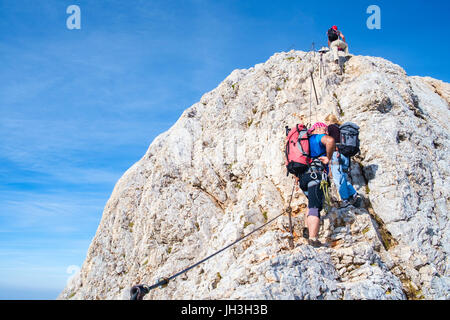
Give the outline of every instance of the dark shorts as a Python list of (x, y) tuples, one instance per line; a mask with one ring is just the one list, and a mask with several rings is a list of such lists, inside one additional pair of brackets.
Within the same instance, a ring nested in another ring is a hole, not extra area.
[(315, 210), (309, 210), (315, 213), (317, 210), (317, 214), (320, 218), (320, 212), (323, 208), (323, 204), (324, 196), (323, 192), (320, 188), (320, 179), (312, 179), (310, 173), (305, 173), (300, 176), (299, 182), (299, 186), (308, 198), (308, 209), (317, 209)]

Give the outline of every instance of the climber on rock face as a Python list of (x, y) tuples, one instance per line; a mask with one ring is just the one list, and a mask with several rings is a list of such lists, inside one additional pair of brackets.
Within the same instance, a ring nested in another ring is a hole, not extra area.
[[(348, 46), (346, 42), (344, 34), (340, 31), (338, 30), (337, 26), (334, 26), (327, 31), (328, 41), (328, 45), (330, 49), (333, 53), (335, 63), (338, 64), (339, 60), (338, 50), (340, 49), (344, 51), (344, 52), (347, 57), (349, 53), (348, 50)], [(342, 40), (338, 39), (342, 37)]]
[[(358, 194), (352, 185), (348, 180), (348, 172), (350, 164), (350, 158), (339, 152), (337, 148), (333, 154), (332, 159), (330, 163), (330, 169), (332, 177), (341, 198), (342, 202), (342, 207), (347, 207), (345, 206), (351, 205), (360, 206), (360, 199)], [(340, 126), (341, 124), (334, 114), (330, 114), (325, 118), (325, 122), (328, 126), (328, 134), (335, 139), (336, 144), (340, 143)]]
[(328, 164), (331, 160), (336, 147), (334, 138), (327, 134), (327, 125), (323, 123), (319, 122), (313, 125), (310, 130), (311, 135), (309, 139), (310, 155), (313, 161), (307, 171), (301, 175), (298, 179), (300, 187), (307, 197), (308, 199), (308, 210), (306, 220), (306, 225), (308, 229), (308, 240), (310, 244), (316, 247), (321, 245), (317, 238), (320, 224), (320, 212), (323, 207), (324, 194), (320, 186), (322, 179), (326, 179), (329, 171)]

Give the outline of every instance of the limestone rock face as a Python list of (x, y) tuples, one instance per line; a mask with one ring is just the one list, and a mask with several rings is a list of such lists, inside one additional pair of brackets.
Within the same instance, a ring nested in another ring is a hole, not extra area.
[[(354, 186), (364, 199), (364, 207), (331, 208), (322, 213), (320, 235), (323, 247), (313, 248), (301, 237), (307, 200), (300, 189), (294, 190), (292, 202), (295, 237), (295, 248), (291, 250), (288, 244), (288, 218), (286, 214), (244, 240), (170, 282), (166, 288), (151, 291), (145, 299), (450, 299), (449, 256), (450, 246), (448, 217), (450, 181), (449, 162), (450, 84), (432, 78), (409, 77), (401, 67), (380, 57), (353, 56), (345, 62), (343, 75), (338, 74), (330, 53), (323, 54), (322, 73), (319, 53), (291, 51), (274, 55), (267, 61), (246, 70), (235, 70), (214, 90), (205, 94), (199, 102), (188, 108), (170, 129), (155, 139), (142, 159), (130, 168), (118, 182), (104, 210), (101, 222), (80, 272), (60, 294), (59, 299), (128, 299), (130, 287), (138, 283), (154, 284), (159, 278), (170, 276), (220, 249), (281, 213), (288, 205), (294, 182), (292, 176), (287, 177), (284, 162), (285, 126), (322, 121), (327, 114), (334, 113), (342, 122), (352, 121), (360, 125), (361, 153), (352, 159), (351, 175)], [(310, 74), (311, 69), (319, 102), (317, 106)]]

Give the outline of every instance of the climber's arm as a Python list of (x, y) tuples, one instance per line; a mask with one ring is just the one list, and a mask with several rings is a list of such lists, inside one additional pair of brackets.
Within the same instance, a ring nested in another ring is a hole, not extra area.
[(328, 135), (324, 135), (321, 140), (321, 142), (326, 148), (326, 157), (320, 157), (321, 161), (325, 164), (328, 164), (329, 161), (331, 161), (332, 157), (333, 154), (336, 149), (336, 145), (335, 140), (334, 138)]

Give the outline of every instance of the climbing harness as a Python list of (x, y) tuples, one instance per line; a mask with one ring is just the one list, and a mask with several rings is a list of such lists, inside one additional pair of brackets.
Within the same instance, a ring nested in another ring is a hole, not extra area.
[(142, 300), (144, 296), (154, 289), (158, 287), (163, 288), (167, 286), (170, 281), (179, 276), (183, 274), (220, 253), (224, 251), (235, 244), (243, 240), (264, 227), (274, 221), (287, 212), (289, 213), (290, 227), (290, 233), (291, 233), (289, 242), (292, 243), (291, 249), (293, 246), (293, 235), (291, 217), (292, 208), (291, 207), (291, 203), (296, 183), (294, 184), (288, 206), (283, 212), (252, 231), (236, 240), (218, 251), (212, 254), (192, 265), (169, 277), (158, 280), (158, 282), (152, 285), (148, 285), (142, 284), (133, 286), (130, 291), (130, 300)]
[(328, 176), (326, 171), (322, 163), (317, 159), (315, 159), (310, 166), (309, 174), (311, 179), (315, 181), (316, 181), (318, 185), (320, 182), (319, 188), (322, 192), (324, 196), (324, 200), (326, 205), (324, 209), (327, 213), (331, 207), (331, 200), (329, 191), (329, 187)]

